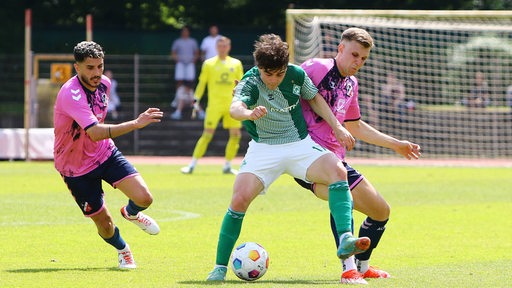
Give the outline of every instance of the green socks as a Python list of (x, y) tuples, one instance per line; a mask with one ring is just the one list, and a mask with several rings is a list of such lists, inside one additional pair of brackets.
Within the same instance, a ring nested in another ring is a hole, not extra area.
[(241, 212), (235, 212), (229, 208), (227, 212), (224, 217), (221, 228), (219, 238), (217, 249), (216, 264), (219, 265), (223, 265), (227, 266), (229, 261), (230, 256), (233, 249), (239, 236), (241, 229), (243, 220), (245, 213)]
[(352, 199), (347, 181), (339, 181), (329, 185), (329, 205), (330, 211), (335, 221), (338, 238), (342, 234), (346, 232), (351, 232), (352, 218), (352, 212), (353, 204)]

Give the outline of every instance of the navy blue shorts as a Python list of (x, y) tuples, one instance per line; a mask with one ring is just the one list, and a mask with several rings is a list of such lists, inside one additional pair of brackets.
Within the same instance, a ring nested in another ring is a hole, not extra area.
[(125, 178), (137, 175), (138, 171), (133, 166), (122, 154), (119, 150), (116, 149), (109, 158), (95, 169), (84, 175), (76, 177), (69, 177), (63, 176), (64, 181), (74, 198), (80, 208), (85, 216), (91, 216), (97, 213), (103, 209), (104, 203), (103, 197), (104, 193), (102, 186), (102, 179), (114, 187), (116, 183)]
[[(344, 167), (346, 168), (349, 187), (351, 190), (357, 186), (364, 178), (365, 177), (361, 174), (355, 169), (345, 162), (343, 160)], [(294, 178), (297, 183), (306, 189), (310, 190), (314, 193), (313, 187), (314, 183), (308, 183), (300, 179), (296, 178)]]

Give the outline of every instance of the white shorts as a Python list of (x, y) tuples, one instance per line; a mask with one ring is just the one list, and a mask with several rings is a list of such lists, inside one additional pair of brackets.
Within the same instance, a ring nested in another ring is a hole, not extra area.
[(175, 80), (178, 81), (194, 81), (195, 79), (195, 63), (187, 63), (177, 62), (175, 68)]
[(308, 182), (311, 182), (306, 179), (307, 170), (312, 163), (320, 157), (324, 155), (332, 152), (324, 148), (315, 142), (308, 135), (304, 140), (291, 143), (276, 145), (271, 145), (263, 143), (258, 143), (253, 140), (249, 141), (249, 146), (241, 165), (239, 173), (251, 173), (258, 177), (264, 186), (264, 192), (281, 174), (288, 174), (295, 178), (298, 178)]

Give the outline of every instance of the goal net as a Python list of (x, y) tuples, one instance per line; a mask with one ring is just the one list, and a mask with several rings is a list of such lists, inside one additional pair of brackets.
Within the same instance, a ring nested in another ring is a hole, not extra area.
[[(395, 10), (287, 10), (287, 41), (290, 46), (291, 63), (299, 64), (312, 57), (328, 58), (335, 56), (342, 31), (350, 27), (359, 27), (367, 30), (373, 36), (375, 45), (365, 65), (356, 75), (359, 81), (359, 99), (364, 120), (380, 130), (395, 137), (412, 141), (421, 145), (424, 157), (437, 158), (487, 158), (512, 157), (512, 11), (417, 11)], [(377, 157), (396, 155), (393, 151), (358, 141), (352, 156)]]

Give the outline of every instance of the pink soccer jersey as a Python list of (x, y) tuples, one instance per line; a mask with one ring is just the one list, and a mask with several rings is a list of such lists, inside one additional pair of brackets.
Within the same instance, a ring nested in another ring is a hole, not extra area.
[(115, 147), (114, 143), (110, 138), (97, 141), (93, 141), (84, 130), (98, 123), (103, 123), (107, 112), (107, 106), (111, 82), (106, 76), (102, 76), (101, 82), (96, 91), (92, 92), (82, 86), (77, 76), (74, 76), (63, 85), (57, 96), (54, 108), (54, 132), (55, 136), (54, 149), (54, 160), (56, 169), (63, 175), (69, 177), (74, 177), (83, 175), (91, 171), (108, 159)]
[[(361, 116), (358, 101), (358, 85), (357, 78), (353, 76), (343, 77), (338, 70), (333, 59), (323, 59), (315, 58), (304, 62), (301, 66), (306, 72), (330, 107), (332, 111), (341, 124), (345, 121), (358, 120)], [(340, 159), (344, 159), (345, 153), (345, 149), (337, 140), (329, 124), (314, 112), (307, 101), (301, 100), (303, 112), (308, 128), (309, 133), (315, 142), (335, 153)]]

